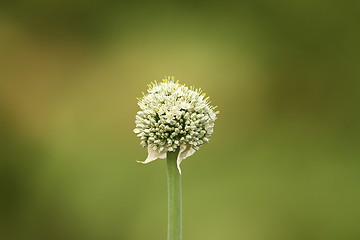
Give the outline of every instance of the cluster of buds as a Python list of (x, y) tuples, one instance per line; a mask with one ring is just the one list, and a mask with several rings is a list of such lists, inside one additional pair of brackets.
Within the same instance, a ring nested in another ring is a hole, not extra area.
[(179, 154), (177, 160), (178, 170), (180, 171), (180, 164), (183, 159), (193, 154), (202, 145), (208, 143), (213, 132), (214, 124), (216, 117), (219, 112), (215, 112), (215, 107), (210, 106), (209, 98), (200, 89), (196, 89), (179, 84), (177, 80), (175, 83), (174, 77), (167, 77), (160, 83), (155, 82), (148, 85), (149, 89), (147, 94), (143, 93), (143, 97), (138, 99), (141, 111), (137, 112), (134, 131), (141, 140), (141, 145), (148, 148), (148, 158), (143, 163), (147, 163), (155, 160), (159, 158), (166, 158), (166, 153), (176, 151), (179, 147)]

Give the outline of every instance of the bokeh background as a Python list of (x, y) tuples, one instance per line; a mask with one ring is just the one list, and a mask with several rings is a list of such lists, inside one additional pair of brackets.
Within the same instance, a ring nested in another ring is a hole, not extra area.
[(133, 132), (135, 115), (138, 110), (137, 99), (150, 81), (172, 74), (183, 83), (202, 88), (221, 110), (211, 142), (183, 163), (183, 239), (230, 240), (353, 240), (360, 239), (360, 117), (359, 110), (360, 70), (359, 1), (318, 0), (290, 1), (273, 0), (217, 1), (188, 0), (184, 1), (138, 1), (128, 2), (105, 0), (54, 0), (13, 0), (0, 2), (0, 238), (6, 240), (70, 240), (75, 239), (110, 240), (166, 239), (167, 218), (166, 165), (162, 160), (145, 166), (135, 162), (147, 156)]

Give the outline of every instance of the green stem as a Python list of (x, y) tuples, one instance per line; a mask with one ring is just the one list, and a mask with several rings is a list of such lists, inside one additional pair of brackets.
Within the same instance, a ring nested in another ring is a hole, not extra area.
[(177, 157), (179, 152), (178, 148), (176, 152), (167, 152), (167, 170), (168, 192), (168, 240), (182, 240), (182, 208), (181, 203), (182, 199), (181, 188), (181, 176), (177, 168)]

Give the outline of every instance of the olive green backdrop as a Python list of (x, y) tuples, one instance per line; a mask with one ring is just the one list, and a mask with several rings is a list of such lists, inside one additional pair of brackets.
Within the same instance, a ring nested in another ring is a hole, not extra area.
[(149, 82), (172, 74), (183, 83), (202, 88), (221, 112), (215, 126), (213, 138), (194, 155), (183, 162), (183, 240), (353, 240), (360, 239), (360, 186), (359, 41), (359, 4), (352, 1), (266, 1), (136, 1), (125, 3), (118, 1), (73, 1), (16, 0), (0, 2), (0, 238), (6, 240), (120, 240), (165, 239), (167, 220), (166, 161), (157, 161), (148, 165), (137, 164), (135, 160), (144, 160), (147, 154), (133, 132), (137, 100)]

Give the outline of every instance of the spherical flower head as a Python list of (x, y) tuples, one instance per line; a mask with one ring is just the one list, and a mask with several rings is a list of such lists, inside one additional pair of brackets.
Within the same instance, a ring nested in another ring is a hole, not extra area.
[(175, 83), (174, 77), (167, 77), (160, 83), (155, 82), (150, 84), (146, 94), (143, 93), (144, 97), (138, 99), (138, 104), (142, 110), (136, 113), (136, 127), (134, 131), (141, 140), (141, 145), (148, 148), (148, 158), (141, 163), (148, 163), (160, 158), (166, 158), (167, 152), (175, 152), (179, 147), (179, 153), (177, 159), (177, 168), (181, 174), (180, 164), (183, 159), (192, 155), (202, 145), (208, 143), (213, 132), (214, 124), (216, 117), (219, 112), (214, 111), (216, 107), (212, 107), (205, 93), (202, 93), (201, 89), (196, 89), (179, 84), (177, 80)]

